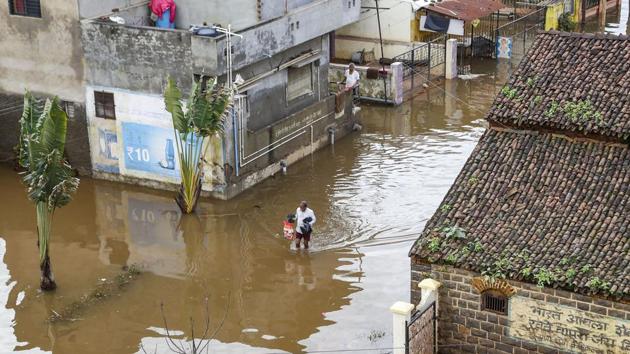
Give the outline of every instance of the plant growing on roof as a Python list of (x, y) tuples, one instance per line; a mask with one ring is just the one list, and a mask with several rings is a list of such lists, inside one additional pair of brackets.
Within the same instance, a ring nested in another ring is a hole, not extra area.
[(538, 95), (534, 98), (534, 101), (533, 101), (535, 105), (540, 104), (538, 103), (542, 102), (542, 96)]
[(605, 281), (604, 281), (598, 277), (594, 277), (589, 280), (586, 285), (592, 290), (590, 291), (596, 292), (600, 290), (606, 291), (610, 289), (610, 283)]
[(551, 118), (555, 116), (560, 108), (560, 105), (554, 100), (552, 100), (552, 101), (549, 108), (545, 111), (545, 116), (549, 118)]
[(427, 248), (432, 252), (436, 252), (440, 250), (441, 246), (441, 241), (439, 237), (432, 237), (427, 245)]
[(441, 233), (448, 239), (464, 239), (466, 238), (466, 234), (465, 229), (462, 228), (456, 225), (452, 226), (446, 226), (441, 229)]
[(582, 274), (591, 272), (593, 269), (592, 265), (590, 264), (586, 264), (580, 268), (580, 273)]
[(496, 260), (482, 272), (482, 275), (492, 278), (505, 279), (508, 275), (512, 268), (512, 260), (505, 256), (497, 260)]
[(175, 135), (181, 179), (181, 183), (176, 202), (183, 213), (190, 213), (194, 211), (201, 191), (203, 171), (203, 163), (211, 139), (223, 133), (224, 125), (224, 120), (232, 104), (233, 90), (217, 85), (216, 78), (209, 79), (205, 87), (198, 83), (194, 83), (184, 110), (182, 103), (182, 94), (174, 81), (170, 77), (164, 95), (166, 110), (171, 113)]
[(40, 289), (53, 291), (56, 287), (49, 255), (49, 245), (53, 215), (55, 210), (69, 203), (73, 193), (78, 189), (79, 179), (75, 177), (72, 168), (64, 158), (67, 127), (67, 114), (61, 108), (57, 97), (51, 100), (47, 99), (45, 104), (33, 97), (30, 92), (26, 92), (24, 99), (24, 105), (20, 125), (19, 163), (26, 171), (22, 179), (27, 187), (28, 198), (36, 204), (40, 275)]
[(565, 271), (565, 276), (569, 282), (572, 282), (577, 274), (577, 272), (574, 268), (570, 268)]
[(552, 271), (545, 269), (547, 268), (542, 267), (534, 274), (534, 278), (537, 282), (538, 287), (543, 287), (550, 284), (556, 280), (556, 276)]
[(585, 101), (581, 100), (576, 102), (569, 102), (565, 103), (563, 109), (566, 115), (574, 122), (586, 122), (593, 119), (597, 125), (603, 124), (603, 115), (594, 108), (589, 100)]
[(505, 97), (509, 99), (513, 99), (517, 97), (518, 92), (516, 88), (511, 88), (507, 85), (502, 88), (501, 92)]

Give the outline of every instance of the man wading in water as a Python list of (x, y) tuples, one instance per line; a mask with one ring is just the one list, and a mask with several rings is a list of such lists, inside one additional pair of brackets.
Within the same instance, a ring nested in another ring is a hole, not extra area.
[(309, 248), (309, 243), (312, 231), (312, 226), (316, 222), (316, 218), (314, 213), (311, 209), (307, 207), (307, 201), (302, 201), (296, 211), (297, 226), (296, 229), (296, 248), (299, 249), (300, 245), (301, 239), (304, 239), (305, 250)]

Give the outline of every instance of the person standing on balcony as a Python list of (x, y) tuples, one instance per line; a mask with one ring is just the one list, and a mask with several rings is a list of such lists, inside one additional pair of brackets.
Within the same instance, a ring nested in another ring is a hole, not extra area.
[(309, 249), (309, 244), (312, 231), (312, 226), (316, 223), (316, 218), (313, 210), (309, 208), (306, 201), (302, 201), (296, 211), (297, 226), (296, 231), (296, 248), (299, 249), (300, 247), (301, 240), (304, 239), (304, 243), (305, 249)]

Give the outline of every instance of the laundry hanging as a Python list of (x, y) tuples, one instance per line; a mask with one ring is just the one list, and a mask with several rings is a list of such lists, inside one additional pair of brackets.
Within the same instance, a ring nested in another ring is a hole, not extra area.
[(426, 19), (425, 28), (436, 32), (443, 33), (447, 33), (449, 28), (450, 20), (449, 18), (439, 16), (429, 13)]
[(152, 13), (158, 16), (157, 27), (166, 28), (174, 28), (174, 24), (176, 15), (176, 5), (174, 0), (151, 0), (149, 6)]

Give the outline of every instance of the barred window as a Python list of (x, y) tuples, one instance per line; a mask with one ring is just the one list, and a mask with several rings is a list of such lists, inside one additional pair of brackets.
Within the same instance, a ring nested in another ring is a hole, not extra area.
[(15, 15), (35, 17), (41, 17), (40, 0), (9, 0), (9, 8), (10, 14)]
[(116, 119), (115, 111), (114, 98), (113, 93), (105, 92), (100, 92), (94, 91), (95, 112), (97, 117), (109, 119)]
[(499, 314), (508, 315), (508, 301), (507, 297), (500, 292), (492, 290), (488, 290), (482, 293), (482, 310), (493, 312)]
[(292, 67), (288, 68), (287, 98), (287, 102), (295, 99), (312, 93), (313, 91), (312, 64), (308, 64), (301, 67)]

